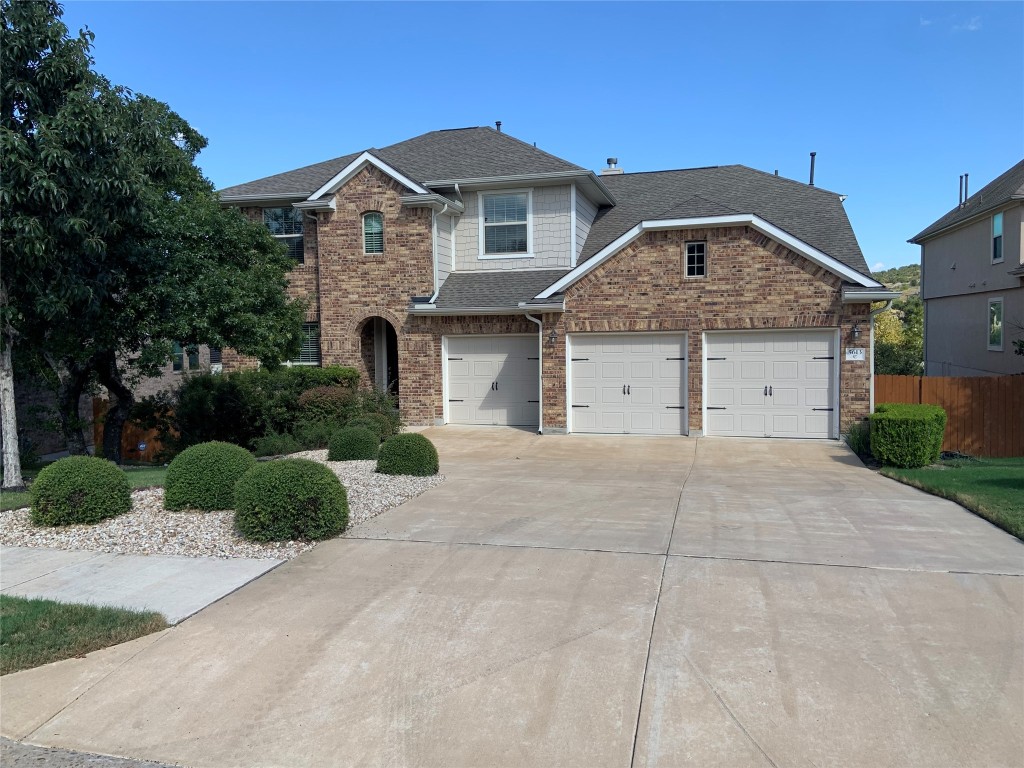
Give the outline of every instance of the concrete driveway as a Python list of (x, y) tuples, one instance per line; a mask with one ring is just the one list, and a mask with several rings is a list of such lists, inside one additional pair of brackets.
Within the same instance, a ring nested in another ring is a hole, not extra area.
[(442, 428), (426, 432), (439, 446), (447, 483), (264, 576), (171, 630), (90, 656), (3, 678), (3, 735), (37, 744), (201, 766), (405, 765), (428, 766), (803, 766), (1021, 766), (1024, 760), (1024, 545), (953, 504), (927, 496), (868, 471), (839, 444), (824, 442), (544, 436), (511, 430)]

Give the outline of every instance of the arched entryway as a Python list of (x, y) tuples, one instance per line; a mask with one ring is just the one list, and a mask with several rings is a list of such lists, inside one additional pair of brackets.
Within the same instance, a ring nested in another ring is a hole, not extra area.
[(397, 335), (394, 326), (386, 318), (376, 316), (365, 319), (360, 329), (360, 351), (366, 377), (375, 387), (389, 391), (397, 399), (399, 395), (399, 373)]

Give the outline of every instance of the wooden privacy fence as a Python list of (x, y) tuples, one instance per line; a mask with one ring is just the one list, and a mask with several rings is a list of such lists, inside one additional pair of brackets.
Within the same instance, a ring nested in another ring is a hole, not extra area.
[(1024, 375), (1016, 375), (981, 377), (934, 377), (875, 375), (875, 403), (924, 403), (941, 405), (946, 411), (948, 418), (942, 450), (956, 451), (975, 456), (1001, 457), (1024, 456)]
[[(147, 430), (128, 420), (124, 425), (122, 433), (121, 448), (122, 461), (135, 461), (147, 463), (152, 463), (156, 461), (156, 455), (161, 451), (163, 447), (159, 440), (157, 430)], [(109, 407), (109, 401), (99, 398), (93, 398), (93, 435), (97, 449), (102, 448), (105, 416)], [(146, 447), (141, 452), (138, 446), (144, 442)]]

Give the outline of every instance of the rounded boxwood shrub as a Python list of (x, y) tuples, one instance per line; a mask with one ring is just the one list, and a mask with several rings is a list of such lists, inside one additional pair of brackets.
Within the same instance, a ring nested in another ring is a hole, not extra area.
[(368, 429), (357, 426), (350, 426), (341, 429), (332, 436), (329, 444), (328, 461), (371, 460), (376, 458), (380, 447), (380, 440), (376, 433)]
[(947, 418), (945, 410), (940, 406), (925, 404), (879, 404), (870, 418), (870, 452), (885, 465), (907, 468), (924, 466), (939, 460)]
[(429, 439), (419, 433), (408, 433), (397, 435), (385, 441), (380, 449), (376, 471), (384, 474), (426, 476), (437, 474), (439, 467), (438, 452)]
[(41, 470), (30, 489), (31, 519), (34, 524), (42, 526), (56, 526), (76, 524), (90, 524), (127, 513), (131, 510), (131, 485), (126, 473), (110, 461), (90, 456), (71, 456), (59, 460)]
[(370, 412), (357, 415), (349, 421), (346, 426), (355, 427), (361, 427), (369, 429), (377, 435), (380, 442), (385, 440), (397, 434), (400, 425), (397, 418), (389, 416), (383, 413)]
[(226, 510), (232, 508), (235, 484), (242, 475), (256, 463), (254, 456), (244, 448), (228, 443), (214, 441), (191, 446), (175, 457), (169, 466), (165, 481), (164, 505), (166, 509)]
[(258, 542), (325, 539), (342, 532), (348, 523), (348, 506), (346, 490), (331, 470), (322, 464), (304, 459), (283, 459), (258, 464), (244, 474), (235, 485), (235, 524), (241, 534), (247, 539)]

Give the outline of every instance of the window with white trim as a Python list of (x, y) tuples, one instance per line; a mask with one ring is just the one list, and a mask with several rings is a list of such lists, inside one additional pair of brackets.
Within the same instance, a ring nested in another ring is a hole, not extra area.
[(304, 263), (303, 220), (303, 212), (291, 206), (275, 208), (263, 208), (264, 224), (273, 236), (283, 242), (287, 247), (287, 254), (296, 260), (300, 264)]
[(706, 241), (693, 241), (685, 243), (685, 278), (699, 278), (706, 277), (707, 273), (707, 245)]
[(514, 193), (482, 194), (483, 242), (483, 255), (524, 255), (529, 253), (529, 192), (515, 192)]
[(992, 248), (991, 257), (992, 263), (999, 263), (1003, 261), (1002, 243), (1003, 239), (1003, 212), (995, 214), (992, 218)]
[(175, 341), (172, 345), (172, 370), (175, 372), (182, 372), (186, 370), (194, 370), (199, 368), (200, 364), (198, 348), (193, 345), (183, 345)]
[(303, 323), (303, 337), (301, 350), (298, 357), (289, 361), (289, 365), (321, 366), (320, 326), (319, 322)]
[(382, 254), (384, 250), (383, 225), (383, 218), (381, 213), (377, 212), (368, 212), (363, 215), (363, 228), (364, 254)]
[(1003, 351), (1003, 298), (996, 298), (988, 300), (988, 350), (993, 351)]

